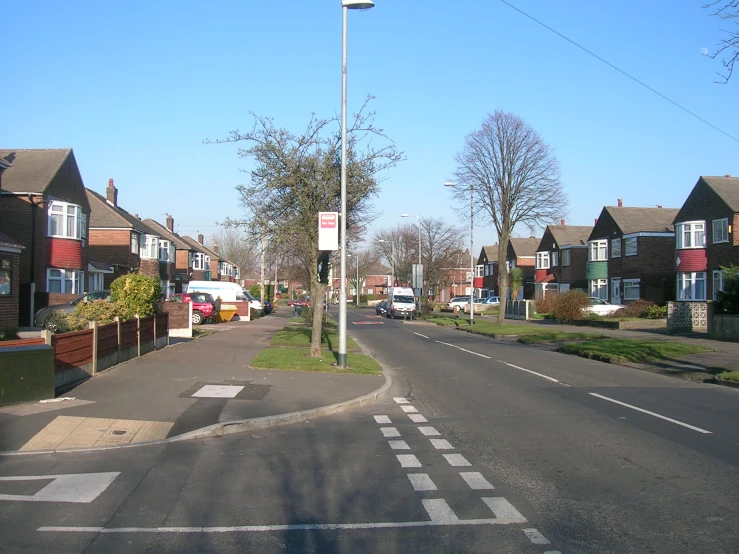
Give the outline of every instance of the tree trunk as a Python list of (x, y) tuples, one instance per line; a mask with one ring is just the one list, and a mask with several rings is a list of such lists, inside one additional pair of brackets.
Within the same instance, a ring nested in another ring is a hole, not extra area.
[(321, 343), (323, 319), (322, 314), (323, 300), (325, 296), (325, 285), (318, 282), (318, 273), (316, 265), (312, 264), (309, 271), (310, 287), (309, 285), (310, 295), (310, 307), (312, 319), (312, 332), (311, 339), (310, 356), (317, 358), (321, 356)]
[(510, 235), (499, 235), (498, 261), (499, 271), (498, 279), (500, 303), (499, 308), (499, 313), (497, 321), (498, 326), (504, 324), (508, 290), (508, 272), (506, 263), (507, 253), (509, 243)]

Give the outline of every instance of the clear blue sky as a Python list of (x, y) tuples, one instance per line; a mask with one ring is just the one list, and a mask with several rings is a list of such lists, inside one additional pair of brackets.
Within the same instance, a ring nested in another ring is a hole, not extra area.
[[(236, 156), (236, 145), (204, 145), (203, 139), (225, 137), (229, 130), (250, 126), (249, 111), (275, 118), (276, 124), (300, 132), (313, 112), (326, 117), (340, 112), (341, 58), (341, 0), (137, 1), (122, 2), (27, 0), (6, 11), (0, 44), (4, 53), (0, 145), (11, 148), (73, 148), (86, 186), (102, 193), (109, 178), (115, 178), (121, 205), (130, 212), (161, 221), (171, 212), (181, 234), (212, 233), (226, 216), (242, 216), (235, 185), (247, 182), (249, 164)], [(738, 144), (497, 0), (448, 1), (377, 0), (374, 10), (349, 12), (349, 111), (357, 110), (367, 93), (376, 96), (377, 122), (407, 155), (407, 160), (386, 175), (377, 207), (385, 213), (374, 227), (390, 227), (404, 221), (398, 215), (405, 212), (467, 224), (451, 210), (449, 192), (441, 185), (452, 175), (465, 135), (477, 128), (485, 115), (499, 109), (521, 116), (552, 146), (562, 166), (562, 180), (570, 200), (568, 224), (590, 225), (604, 207), (623, 197), (625, 206), (680, 206), (700, 175), (739, 175)], [(508, 0), (515, 5), (735, 137), (739, 137), (738, 74), (726, 86), (714, 83), (721, 65), (700, 52), (713, 49), (726, 25), (701, 8), (702, 0), (628, 0), (607, 4), (585, 0)], [(474, 249), (496, 240), (492, 229), (478, 229)]]

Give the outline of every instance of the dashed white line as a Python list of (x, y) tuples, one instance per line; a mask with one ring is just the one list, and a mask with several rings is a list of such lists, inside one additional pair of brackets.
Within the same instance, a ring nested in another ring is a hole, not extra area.
[(386, 415), (375, 415), (374, 418), (377, 424), (390, 424), (391, 422), (390, 418)]
[(422, 467), (421, 463), (415, 455), (409, 454), (404, 455), (395, 455), (403, 468), (416, 467)]
[(419, 414), (408, 414), (408, 417), (415, 423), (427, 423), (428, 421), (423, 415)]
[(488, 482), (482, 474), (478, 472), (460, 472), (460, 476), (464, 479), (471, 489), (476, 490), (490, 490), (494, 489), (494, 486)]
[(422, 503), (432, 521), (447, 524), (456, 524), (460, 520), (444, 499), (423, 499)]
[(419, 411), (414, 407), (409, 405), (408, 405), (401, 405), (401, 409), (405, 412), (408, 413), (415, 413)]
[(560, 381), (554, 378), (534, 371), (512, 364), (499, 360), (497, 360), (498, 362), (513, 368), (536, 375), (543, 378), (553, 382), (560, 383)]
[(423, 435), (428, 436), (437, 436), (441, 434), (433, 427), (429, 426), (427, 427), (418, 427), (418, 429)]
[(394, 400), (396, 403), (401, 404), (408, 404), (409, 402), (406, 398), (400, 397), (395, 397)]
[(482, 499), (490, 508), (497, 518), (506, 519), (520, 519), (523, 523), (527, 521), (504, 497), (487, 497)]
[(468, 461), (460, 454), (443, 454), (444, 457), (450, 465), (454, 467), (471, 466), (472, 464)]
[(393, 427), (384, 427), (380, 428), (382, 432), (384, 437), (388, 438), (389, 437), (397, 437), (401, 436), (397, 428)]
[(704, 434), (712, 434), (712, 432), (665, 416), (631, 405), (605, 396), (595, 393), (588, 393), (592, 396), (629, 408), (652, 416), (687, 428)]
[(550, 541), (543, 536), (537, 529), (531, 528), (524, 528), (523, 531), (527, 537), (528, 537), (532, 544), (536, 544), (541, 545), (550, 544)]
[(431, 444), (438, 450), (444, 450), (455, 449), (447, 440), (443, 439), (430, 439)]
[(426, 339), (430, 338), (429, 337), (416, 332), (413, 332), (414, 334)]
[(388, 443), (392, 450), (409, 450), (410, 448), (408, 444), (405, 441), (401, 440), (389, 440)]
[(412, 473), (407, 475), (415, 491), (433, 491), (438, 490), (437, 487), (431, 479), (428, 474), (422, 473)]
[(491, 357), (475, 352), (466, 349), (458, 346), (440, 341), (434, 341), (437, 342), (437, 343), (452, 347), (471, 354), (487, 359), (491, 359)]

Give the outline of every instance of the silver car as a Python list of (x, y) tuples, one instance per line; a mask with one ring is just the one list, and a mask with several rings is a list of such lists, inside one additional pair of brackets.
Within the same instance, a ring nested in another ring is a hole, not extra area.
[[(54, 312), (71, 313), (80, 302), (89, 302), (97, 300), (110, 300), (110, 290), (103, 290), (86, 293), (66, 303), (62, 304), (45, 307), (37, 311), (34, 317), (34, 327), (47, 328), (46, 324), (46, 320), (50, 314)], [(49, 329), (53, 331), (55, 329)]]

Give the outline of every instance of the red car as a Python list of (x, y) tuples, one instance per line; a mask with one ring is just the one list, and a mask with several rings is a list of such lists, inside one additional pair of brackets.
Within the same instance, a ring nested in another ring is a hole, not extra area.
[(192, 309), (192, 324), (197, 325), (202, 324), (205, 320), (210, 320), (218, 314), (220, 310), (220, 301), (216, 301), (211, 294), (202, 292), (194, 292), (190, 293), (178, 293), (167, 298), (166, 302), (190, 302), (193, 304)]
[(305, 307), (309, 307), (310, 305), (310, 300), (308, 299), (299, 299), (297, 300), (289, 300), (288, 302), (288, 306), (291, 307), (298, 306)]

